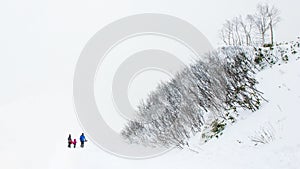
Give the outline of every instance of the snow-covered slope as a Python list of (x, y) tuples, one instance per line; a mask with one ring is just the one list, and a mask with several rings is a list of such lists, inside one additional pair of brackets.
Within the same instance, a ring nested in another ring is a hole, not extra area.
[[(218, 139), (214, 139), (205, 144), (201, 144), (201, 140), (200, 136), (196, 136), (191, 142), (191, 150), (187, 149), (181, 150), (175, 149), (168, 153), (152, 159), (138, 161), (123, 159), (106, 154), (101, 150), (91, 145), (85, 150), (72, 150), (62, 149), (65, 155), (57, 157), (52, 163), (53, 168), (59, 168), (62, 164), (67, 165), (62, 161), (69, 161), (66, 159), (73, 159), (71, 165), (76, 168), (81, 168), (85, 167), (92, 168), (139, 168), (181, 168), (194, 169), (198, 168), (219, 169), (221, 168), (226, 169), (239, 168), (248, 169), (271, 169), (294, 168), (299, 168), (300, 164), (300, 135), (297, 130), (297, 123), (300, 116), (298, 109), (298, 105), (300, 102), (300, 60), (296, 60), (297, 56), (293, 56), (288, 63), (279, 63), (258, 73), (257, 78), (260, 82), (258, 89), (264, 92), (264, 96), (269, 102), (264, 102), (260, 110), (255, 112), (240, 112), (240, 116), (237, 122), (227, 127), (222, 136)], [(262, 144), (252, 141), (253, 138), (259, 138), (263, 131), (267, 131), (267, 136), (270, 136), (268, 144)], [(57, 161), (61, 161), (57, 167)]]
[[(259, 73), (257, 77), (260, 83), (259, 89), (265, 93), (264, 96), (268, 101), (268, 103), (264, 103), (259, 111), (253, 113), (247, 112), (242, 112), (240, 118), (237, 123), (226, 128), (222, 137), (211, 141), (201, 146), (202, 151), (199, 151), (200, 160), (208, 161), (212, 161), (210, 168), (254, 168), (263, 169), (300, 168), (300, 135), (297, 130), (297, 123), (300, 117), (299, 112), (298, 105), (300, 102), (300, 68), (299, 70), (300, 63), (299, 59), (298, 61), (279, 66), (277, 65), (270, 69), (265, 70)], [(254, 137), (259, 138), (262, 133), (264, 136), (263, 130), (270, 133), (268, 134), (273, 137), (268, 144), (257, 144), (250, 139)], [(202, 154), (206, 151), (205, 155)]]
[[(24, 99), (1, 108), (0, 131), (1, 135), (0, 146), (0, 168), (11, 169), (41, 168), (62, 169), (76, 169), (87, 168), (91, 169), (106, 168), (115, 168), (136, 169), (140, 168), (151, 169), (165, 169), (169, 168), (180, 169), (197, 169), (201, 168), (212, 169), (281, 169), (285, 168), (292, 169), (300, 168), (300, 136), (297, 125), (300, 118), (299, 110), (300, 96), (300, 59), (291, 59), (288, 63), (277, 64), (258, 73), (257, 78), (260, 83), (258, 87), (260, 91), (264, 92), (264, 97), (269, 101), (263, 103), (262, 107), (257, 112), (241, 112), (237, 122), (227, 127), (222, 136), (218, 139), (214, 138), (207, 143), (201, 144), (200, 136), (195, 136), (191, 142), (191, 149), (185, 149), (181, 150), (175, 149), (161, 156), (155, 158), (144, 160), (134, 160), (124, 159), (108, 154), (89, 142), (85, 148), (68, 149), (66, 145), (67, 134), (72, 133), (77, 138), (82, 131), (78, 123), (74, 113), (72, 99), (63, 95), (59, 92), (53, 92), (49, 91), (46, 95), (33, 97)], [(257, 144), (250, 139), (259, 137), (264, 128), (272, 138), (268, 144)], [(71, 89), (67, 93), (71, 96)], [(294, 58), (300, 57), (297, 53)]]
[[(130, 169), (139, 168), (155, 168), (160, 169), (171, 168), (200, 169), (198, 168), (217, 169), (282, 169), (284, 168), (295, 169), (300, 167), (300, 134), (298, 133), (297, 126), (300, 116), (298, 108), (300, 101), (300, 60), (281, 65), (276, 65), (257, 74), (257, 77), (260, 83), (258, 87), (264, 93), (264, 97), (269, 101), (264, 103), (259, 111), (255, 112), (242, 112), (237, 123), (227, 127), (222, 136), (218, 139), (214, 139), (205, 144), (201, 145), (199, 136), (192, 139), (191, 151), (187, 149), (181, 150), (175, 149), (166, 154), (152, 159), (144, 160), (132, 160), (122, 159), (106, 154), (101, 150), (91, 145), (85, 150), (75, 150), (62, 149), (65, 155), (61, 156), (58, 152), (59, 157), (52, 161), (53, 168), (65, 168), (60, 166), (68, 159), (73, 159), (71, 164), (73, 168), (126, 168)], [(254, 137), (259, 137), (259, 134), (263, 134), (262, 129), (270, 133), (273, 139), (267, 144), (257, 144), (250, 139)], [(56, 160), (61, 161), (57, 167)], [(71, 169), (71, 166), (64, 166)]]

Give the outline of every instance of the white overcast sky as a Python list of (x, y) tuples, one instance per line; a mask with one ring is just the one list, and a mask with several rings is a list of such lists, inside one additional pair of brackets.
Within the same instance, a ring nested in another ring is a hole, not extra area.
[[(1, 0), (0, 3), (0, 71), (1, 82), (0, 93), (0, 105), (6, 104), (16, 99), (32, 95), (34, 93), (42, 93), (51, 89), (64, 90), (71, 92), (74, 67), (82, 49), (87, 41), (99, 30), (104, 26), (114, 21), (123, 17), (141, 13), (160, 13), (172, 15), (183, 19), (189, 22), (195, 26), (207, 37), (214, 47), (219, 46), (218, 31), (221, 27), (225, 19), (229, 19), (240, 14), (245, 14), (252, 13), (257, 3), (266, 1), (249, 0), (210, 0), (206, 1), (198, 0), (118, 0), (25, 0)], [(295, 40), (300, 34), (299, 12), (300, 4), (300, 0), (292, 0), (278, 1), (267, 1), (275, 5), (281, 12), (282, 21), (276, 29), (276, 41), (289, 40)]]

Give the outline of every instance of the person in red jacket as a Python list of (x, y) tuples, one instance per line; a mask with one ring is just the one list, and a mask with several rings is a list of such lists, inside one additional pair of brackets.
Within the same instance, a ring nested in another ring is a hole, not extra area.
[(76, 148), (76, 147), (77, 142), (75, 138), (74, 141), (72, 143), (74, 144), (74, 148)]

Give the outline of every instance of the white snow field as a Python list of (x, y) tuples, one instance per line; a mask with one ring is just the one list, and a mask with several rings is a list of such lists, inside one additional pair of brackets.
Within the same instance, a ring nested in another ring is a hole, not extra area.
[[(115, 169), (119, 168), (130, 169), (164, 169), (168, 168), (177, 169), (198, 169), (200, 168), (211, 169), (295, 169), (300, 168), (300, 135), (298, 130), (298, 126), (300, 117), (299, 109), (300, 97), (300, 63), (299, 54), (293, 56), (288, 63), (277, 64), (258, 73), (257, 78), (259, 81), (258, 89), (264, 93), (264, 97), (269, 101), (263, 103), (261, 109), (255, 112), (242, 111), (237, 122), (229, 126), (224, 130), (224, 134), (218, 139), (215, 138), (204, 144), (201, 143), (200, 136), (195, 136), (191, 141), (191, 149), (175, 149), (161, 156), (149, 159), (141, 160), (133, 160), (120, 158), (107, 153), (97, 147), (90, 140), (84, 149), (80, 148), (72, 149), (67, 148), (67, 137), (70, 132), (77, 139), (82, 131), (76, 117), (73, 106), (72, 98), (65, 97), (65, 93), (49, 91), (44, 95), (38, 95), (28, 98), (24, 98), (0, 108), (1, 117), (0, 122), (0, 169), (76, 169), (86, 168), (90, 169), (107, 168)], [(259, 137), (263, 130), (267, 132), (269, 143), (265, 144), (255, 143), (250, 139)], [(71, 95), (71, 89), (64, 91)]]
[[(225, 20), (234, 16), (252, 13), (256, 5), (260, 0), (187, 1), (177, 0), (89, 0), (85, 1), (79, 0), (0, 0), (0, 59), (0, 75), (1, 79), (0, 88), (0, 169), (147, 169), (273, 169), (300, 169), (300, 134), (298, 130), (300, 94), (300, 59), (290, 61), (286, 64), (273, 66), (257, 74), (259, 82), (259, 89), (264, 92), (264, 97), (270, 102), (264, 102), (260, 110), (256, 112), (242, 111), (236, 124), (227, 126), (221, 138), (211, 140), (203, 145), (200, 136), (195, 136), (191, 141), (191, 150), (186, 149), (182, 150), (175, 149), (159, 157), (143, 160), (133, 160), (120, 158), (107, 153), (89, 141), (84, 149), (79, 148), (73, 149), (67, 148), (67, 138), (69, 133), (78, 139), (83, 130), (80, 126), (74, 109), (72, 83), (76, 62), (82, 50), (88, 41), (95, 33), (109, 24), (124, 17), (144, 13), (160, 13), (178, 17), (190, 23), (199, 29), (211, 42), (215, 47), (220, 46), (218, 32)], [(276, 41), (291, 40), (300, 35), (299, 8), (300, 0), (266, 0), (281, 10), (282, 21), (276, 29)], [(267, 144), (256, 144), (249, 139), (261, 132), (261, 127), (273, 133), (273, 141)]]

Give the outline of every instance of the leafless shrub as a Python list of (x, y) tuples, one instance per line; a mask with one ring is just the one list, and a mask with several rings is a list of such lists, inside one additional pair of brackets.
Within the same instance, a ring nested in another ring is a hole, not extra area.
[(272, 125), (271, 124), (267, 124), (269, 125), (266, 125), (260, 128), (259, 130), (255, 131), (255, 134), (254, 135), (249, 137), (250, 140), (256, 144), (254, 145), (261, 144), (267, 144), (275, 140), (275, 131)]

